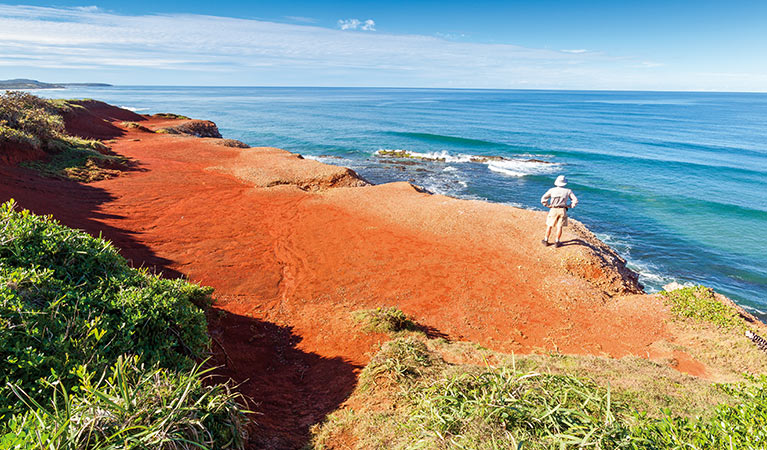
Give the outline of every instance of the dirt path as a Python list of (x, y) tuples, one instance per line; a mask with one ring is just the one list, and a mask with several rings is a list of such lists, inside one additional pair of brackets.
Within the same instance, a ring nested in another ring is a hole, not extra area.
[[(111, 239), (134, 264), (154, 267), (170, 276), (182, 275), (216, 289), (217, 304), (209, 317), (217, 363), (224, 366), (223, 373), (243, 383), (241, 390), (260, 402), (251, 448), (298, 448), (306, 441), (310, 427), (343, 402), (355, 386), (357, 374), (386, 337), (362, 332), (351, 316), (352, 311), (379, 306), (396, 306), (430, 329), (455, 340), (469, 340), (499, 351), (554, 351), (614, 356), (647, 355), (652, 344), (668, 337), (664, 306), (652, 296), (636, 296), (636, 286), (616, 269), (614, 256), (586, 232), (567, 231), (564, 248), (543, 247), (539, 242), (544, 214), (475, 201), (463, 201), (419, 192), (407, 184), (320, 189), (325, 178), (338, 186), (355, 184), (335, 169), (317, 179), (317, 163), (290, 157), (273, 150), (244, 150), (217, 145), (211, 140), (127, 130), (112, 142), (114, 152), (137, 160), (137, 170), (120, 177), (83, 186), (63, 181), (42, 180), (20, 168), (0, 167), (0, 201), (12, 198), (37, 213), (51, 213), (65, 223)], [(243, 163), (258, 170), (260, 157), (273, 173), (290, 173), (290, 178), (269, 178), (272, 188), (258, 185), (265, 177), (242, 172)], [(311, 182), (300, 183), (302, 172)]]

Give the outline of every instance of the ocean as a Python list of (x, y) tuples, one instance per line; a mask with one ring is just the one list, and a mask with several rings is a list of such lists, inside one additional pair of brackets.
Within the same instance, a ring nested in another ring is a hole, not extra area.
[[(732, 298), (764, 320), (767, 312), (767, 94), (745, 93), (405, 89), (230, 87), (143, 87), (137, 86), (35, 91), (40, 95), (56, 98), (93, 98), (145, 113), (172, 112), (215, 121), (225, 137), (241, 140), (251, 145), (280, 147), (324, 162), (351, 167), (370, 182), (409, 181), (435, 192), (461, 198), (480, 199), (532, 209), (543, 209), (538, 201), (558, 174), (565, 174), (581, 203), (570, 215), (584, 223), (628, 261), (650, 293), (667, 283), (704, 284)], [(379, 154), (396, 149), (431, 160), (401, 160)]]

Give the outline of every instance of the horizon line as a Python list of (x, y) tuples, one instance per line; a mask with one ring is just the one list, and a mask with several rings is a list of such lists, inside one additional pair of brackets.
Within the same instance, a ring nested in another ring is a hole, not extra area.
[[(527, 91), (548, 92), (552, 91), (559, 92), (633, 92), (656, 93), (694, 93), (767, 94), (767, 89), (760, 91), (697, 90), (631, 89), (604, 89), (596, 88), (592, 89), (578, 88), (491, 88), (453, 87), (377, 86), (321, 86), (299, 85), (182, 85), (147, 84), (135, 85), (103, 83), (111, 86), (89, 86), (94, 89), (107, 89), (111, 87), (150, 87), (223, 88), (292, 88), (315, 89), (375, 89), (392, 90), (396, 89), (413, 90), (445, 90), (500, 91)], [(65, 87), (63, 88), (11, 89), (6, 90), (68, 90), (73, 88)], [(48, 84), (56, 84), (101, 83), (103, 82), (52, 82)], [(78, 86), (87, 88), (88, 86)]]

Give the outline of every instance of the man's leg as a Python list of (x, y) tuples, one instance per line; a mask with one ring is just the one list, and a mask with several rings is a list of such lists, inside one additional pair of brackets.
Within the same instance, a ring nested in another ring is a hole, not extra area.
[(552, 226), (547, 225), (546, 230), (545, 236), (542, 242), (544, 245), (548, 245), (548, 241), (552, 227)]
[(557, 228), (556, 233), (556, 242), (557, 246), (559, 246), (563, 229), (563, 219), (560, 217), (557, 222), (556, 226)]

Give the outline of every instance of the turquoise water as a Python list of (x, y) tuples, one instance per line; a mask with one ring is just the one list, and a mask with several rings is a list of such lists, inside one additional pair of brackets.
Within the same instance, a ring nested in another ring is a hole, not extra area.
[[(132, 108), (141, 113), (172, 112), (215, 121), (224, 135), (257, 146), (276, 146), (330, 163), (352, 167), (368, 180), (378, 183), (397, 180), (411, 181), (435, 192), (466, 198), (476, 198), (540, 210), (539, 199), (558, 174), (566, 174), (581, 203), (571, 214), (619, 251), (639, 274), (648, 291), (655, 291), (669, 281), (706, 284), (730, 296), (751, 310), (767, 318), (767, 188), (767, 94), (727, 93), (463, 90), (296, 88), (117, 87), (39, 91), (41, 95), (72, 98), (89, 97)], [(381, 149), (397, 149), (440, 156), (447, 161), (406, 165), (375, 155)], [(470, 155), (496, 155), (509, 159), (482, 164), (468, 161)]]

